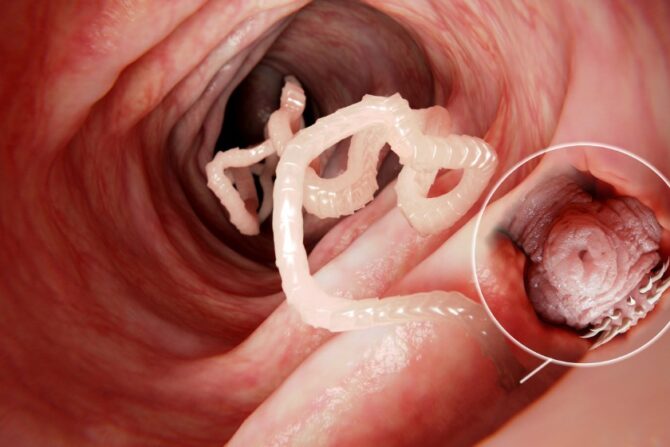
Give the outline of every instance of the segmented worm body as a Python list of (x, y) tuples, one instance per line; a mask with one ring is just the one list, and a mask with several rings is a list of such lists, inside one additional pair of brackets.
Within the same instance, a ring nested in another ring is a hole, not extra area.
[[(206, 167), (208, 186), (218, 198), (220, 202), (229, 213), (231, 222), (242, 234), (251, 235), (258, 234), (260, 225), (270, 214), (272, 209), (272, 179), (278, 160), (277, 155), (281, 155), (284, 145), (292, 138), (294, 131), (303, 126), (302, 115), (305, 105), (305, 95), (297, 80), (291, 76), (287, 76), (280, 100), (280, 108), (271, 115), (265, 131), (270, 137), (256, 147), (245, 149), (236, 148), (217, 153), (214, 158)], [(258, 175), (263, 192), (263, 199), (260, 209), (256, 212), (255, 207), (258, 201), (252, 173)], [(262, 167), (257, 163), (266, 160)]]
[[(337, 217), (353, 213), (371, 201), (378, 187), (376, 177), (380, 151), (388, 143), (404, 165), (398, 181), (398, 204), (411, 225), (423, 234), (433, 233), (449, 227), (473, 205), (491, 178), (497, 162), (494, 151), (483, 140), (449, 134), (449, 115), (443, 107), (414, 111), (398, 94), (388, 97), (366, 96), (359, 102), (318, 120), (314, 125), (295, 134), (305, 103), (304, 94), (295, 80), (288, 78), (282, 93), (280, 108), (271, 115), (266, 130), (268, 140), (253, 148), (244, 150), (238, 148), (218, 153), (207, 166), (208, 184), (230, 214), (232, 223), (244, 234), (258, 234), (260, 222), (274, 209), (273, 222), (277, 263), (288, 302), (295, 307), (306, 323), (334, 331), (343, 331), (412, 320), (438, 319), (462, 314), (464, 296), (457, 292), (436, 291), (411, 295), (353, 300), (331, 296), (322, 291), (310, 274), (303, 239), (302, 208), (320, 217)], [(352, 135), (346, 170), (335, 178), (321, 178), (310, 165), (328, 148)], [(465, 170), (461, 182), (450, 192), (440, 197), (426, 198), (439, 169), (461, 169)], [(264, 197), (257, 215), (249, 205), (256, 203), (252, 174), (259, 175)], [(272, 176), (276, 168), (276, 180), (271, 200)]]
[[(440, 136), (428, 137), (421, 130), (426, 127), (426, 114), (413, 112), (406, 101), (397, 94), (387, 98), (367, 95), (359, 102), (318, 120), (314, 125), (298, 132), (285, 148), (277, 167), (274, 195), (275, 210), (273, 217), (277, 263), (287, 301), (297, 309), (304, 321), (314, 326), (336, 331), (344, 331), (407, 321), (439, 319), (458, 315), (463, 298), (460, 293), (439, 291), (409, 295), (388, 297), (381, 300), (377, 297), (354, 300), (332, 296), (324, 292), (310, 275), (306, 251), (303, 245), (303, 223), (302, 210), (305, 194), (303, 186), (309, 163), (328, 148), (344, 138), (369, 129), (377, 129), (407, 168), (426, 174), (424, 185), (417, 182), (408, 186), (420, 192), (427, 192), (428, 179), (442, 168), (488, 168), (480, 173), (480, 182), (488, 183), (496, 162), (495, 152), (485, 143), (470, 144), (466, 137), (456, 147), (449, 144), (454, 141)], [(470, 208), (480, 195), (463, 191), (458, 198), (464, 207)], [(432, 152), (431, 156), (420, 155), (420, 146), (428, 144)], [(473, 146), (486, 152), (471, 153)], [(411, 203), (405, 202), (403, 208), (411, 209)], [(475, 160), (488, 160), (479, 165)]]
[(347, 169), (337, 177), (325, 179), (319, 176), (312, 168), (308, 167), (305, 177), (305, 185), (304, 206), (307, 211), (321, 218), (332, 217), (338, 217), (351, 214), (364, 206), (373, 199), (374, 195), (378, 188), (377, 179), (377, 166), (380, 153), (385, 144), (384, 129), (380, 127), (376, 128), (372, 127), (352, 136), (347, 163)]
[[(218, 153), (206, 167), (209, 186), (230, 214), (231, 221), (243, 234), (258, 234), (260, 224), (274, 207), (273, 222), (277, 262), (287, 300), (309, 324), (336, 332), (404, 321), (442, 318), (459, 315), (463, 308), (464, 296), (459, 293), (438, 291), (404, 296), (352, 300), (330, 296), (322, 291), (310, 274), (303, 239), (302, 207), (319, 217), (337, 217), (353, 213), (372, 200), (378, 187), (376, 179), (380, 152), (387, 143), (397, 153), (404, 166), (398, 181), (398, 204), (411, 225), (418, 231), (429, 234), (449, 227), (473, 205), (491, 178), (497, 162), (494, 151), (483, 140), (449, 134), (449, 115), (443, 107), (415, 111), (397, 94), (390, 97), (365, 96), (361, 101), (318, 120), (314, 125), (295, 134), (305, 103), (304, 94), (295, 80), (287, 78), (278, 110), (272, 114), (266, 128), (268, 139), (258, 146), (244, 150), (238, 148)], [(352, 136), (346, 170), (335, 178), (321, 178), (311, 166), (329, 148), (348, 136)], [(426, 198), (439, 169), (461, 169), (465, 170), (462, 180), (452, 191), (440, 197)], [(264, 197), (258, 213), (252, 208), (257, 202), (251, 173), (259, 175)], [(271, 176), (277, 169), (273, 195)]]
[[(273, 184), (272, 180), (279, 158), (282, 154), (285, 146), (297, 129), (303, 127), (302, 116), (305, 105), (304, 93), (297, 80), (289, 76), (283, 89), (279, 108), (270, 117), (266, 127), (267, 140), (255, 147), (247, 149), (236, 148), (218, 153), (206, 167), (209, 188), (213, 191), (230, 215), (230, 220), (242, 234), (253, 235), (258, 234), (260, 225), (270, 214), (273, 207), (272, 190)], [(304, 184), (305, 196), (304, 206), (307, 211), (321, 218), (336, 217), (351, 214), (370, 202), (378, 188), (376, 177), (379, 154), (386, 143), (383, 128), (373, 127), (353, 135), (346, 170), (335, 178), (321, 178), (314, 168), (319, 166), (319, 158), (313, 160), (307, 170)], [(258, 175), (263, 193), (263, 198), (259, 211), (254, 211), (258, 201), (252, 174)]]

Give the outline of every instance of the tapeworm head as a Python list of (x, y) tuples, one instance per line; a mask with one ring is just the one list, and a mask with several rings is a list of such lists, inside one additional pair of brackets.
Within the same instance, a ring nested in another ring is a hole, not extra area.
[(601, 334), (594, 347), (599, 346), (633, 326), (651, 310), (662, 294), (670, 285), (670, 280), (663, 278), (668, 269), (666, 264), (659, 265), (661, 229), (652, 211), (636, 199), (625, 197), (596, 201), (569, 180), (559, 178), (549, 183), (527, 201), (527, 210), (522, 210), (510, 227), (510, 232), (528, 255), (526, 286), (529, 298), (538, 314), (551, 323), (566, 325), (578, 330), (588, 328), (587, 338)]
[(529, 296), (536, 310), (549, 321), (581, 328), (597, 321), (618, 306), (621, 300), (625, 299), (659, 261), (658, 252), (661, 231), (652, 211), (631, 197), (597, 202), (569, 204), (549, 227), (542, 250), (541, 259), (530, 266), (528, 278)]

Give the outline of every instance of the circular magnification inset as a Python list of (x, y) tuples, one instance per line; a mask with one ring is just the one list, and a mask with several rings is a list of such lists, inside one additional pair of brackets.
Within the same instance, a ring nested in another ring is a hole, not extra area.
[[(670, 328), (670, 307), (662, 298), (670, 293), (670, 200), (670, 182), (658, 169), (642, 158), (624, 149), (600, 143), (582, 142), (549, 147), (522, 160), (505, 173), (489, 193), (477, 217), (472, 244), (472, 263), (476, 288), (487, 312), (504, 335), (523, 350), (541, 359), (567, 366), (587, 367), (611, 364), (628, 358), (647, 348)], [(521, 172), (528, 172), (530, 165), (532, 172), (519, 185), (511, 185)]]

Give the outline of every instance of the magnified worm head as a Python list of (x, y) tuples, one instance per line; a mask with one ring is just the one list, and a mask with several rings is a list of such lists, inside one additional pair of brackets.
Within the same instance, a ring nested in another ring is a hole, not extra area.
[(628, 296), (634, 288), (660, 260), (658, 253), (660, 238), (660, 229), (651, 211), (633, 198), (611, 199), (601, 203), (569, 204), (548, 229), (540, 261), (531, 265), (527, 281), (529, 296), (538, 312), (549, 321), (566, 324), (578, 328), (583, 328), (603, 315)]
[[(652, 269), (661, 261), (658, 252), (661, 236), (661, 228), (652, 211), (632, 196), (595, 200), (568, 176), (560, 176), (548, 181), (527, 196), (509, 227), (510, 234), (528, 257), (526, 280), (527, 293), (537, 313), (548, 322), (567, 325), (577, 329), (589, 327), (592, 335), (601, 334), (597, 343), (603, 343), (637, 323), (653, 306), (647, 294), (658, 289), (663, 274)], [(649, 280), (657, 276), (656, 280), (648, 287)]]

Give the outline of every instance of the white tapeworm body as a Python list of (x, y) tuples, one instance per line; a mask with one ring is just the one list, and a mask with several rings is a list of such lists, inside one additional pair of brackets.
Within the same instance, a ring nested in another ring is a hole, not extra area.
[[(287, 76), (287, 82), (282, 92), (279, 109), (271, 115), (266, 128), (268, 140), (255, 148), (242, 150), (238, 148), (218, 153), (207, 167), (208, 185), (229, 212), (231, 221), (241, 233), (249, 235), (258, 234), (260, 225), (272, 212), (273, 205), (272, 190), (273, 184), (272, 180), (278, 160), (276, 155), (281, 156), (287, 143), (304, 123), (301, 116), (305, 106), (305, 96), (296, 79)], [(353, 213), (372, 200), (377, 189), (376, 170), (379, 153), (386, 142), (383, 129), (373, 128), (362, 131), (352, 137), (347, 170), (335, 178), (321, 178), (310, 166), (306, 175), (305, 186), (305, 209), (320, 218), (337, 217)], [(257, 198), (252, 176), (252, 172), (258, 175), (263, 192), (263, 200), (257, 214), (244, 204)], [(260, 162), (267, 158), (262, 168), (258, 165), (247, 170), (243, 168)], [(224, 172), (228, 169), (232, 171), (230, 176)]]
[(290, 124), (290, 114), (285, 110), (280, 109), (272, 113), (267, 124), (267, 132), (277, 154), (281, 157), (286, 144), (293, 136), (293, 131)]
[[(259, 233), (260, 223), (268, 217), (272, 209), (272, 178), (277, 162), (270, 158), (260, 173), (260, 182), (264, 193), (263, 202), (258, 213), (247, 208), (245, 201), (256, 197), (255, 187), (249, 166), (256, 164), (276, 153), (280, 155), (284, 145), (293, 136), (293, 132), (302, 125), (302, 114), (305, 104), (305, 96), (297, 80), (291, 76), (287, 76), (280, 101), (280, 108), (271, 115), (267, 128), (270, 138), (258, 146), (243, 150), (236, 148), (217, 153), (214, 158), (206, 167), (209, 188), (217, 197), (230, 214), (230, 220), (242, 234), (254, 235)], [(231, 168), (236, 168), (230, 176), (225, 171)]]
[(241, 150), (237, 148), (217, 153), (214, 158), (206, 167), (208, 181), (207, 185), (216, 195), (224, 207), (229, 211), (231, 223), (235, 225), (241, 233), (251, 235), (259, 233), (258, 215), (247, 209), (243, 199), (231, 179), (226, 173), (225, 169), (236, 167), (242, 168), (261, 161), (275, 152), (269, 140), (260, 145), (250, 149)]
[(305, 177), (305, 185), (304, 206), (307, 211), (321, 218), (336, 217), (352, 214), (372, 200), (378, 188), (377, 178), (377, 165), (380, 153), (385, 144), (385, 132), (383, 126), (365, 130), (352, 136), (349, 152), (346, 171), (334, 178), (321, 178), (313, 169), (308, 167)]
[[(360, 102), (319, 120), (314, 125), (295, 134), (304, 105), (304, 93), (290, 81), (282, 92), (281, 107), (271, 115), (266, 129), (268, 141), (248, 150), (234, 149), (218, 153), (207, 166), (208, 184), (230, 214), (232, 223), (244, 234), (258, 234), (260, 222), (270, 214), (274, 202), (273, 224), (278, 267), (287, 301), (296, 308), (306, 323), (334, 331), (343, 331), (406, 321), (439, 319), (462, 314), (465, 296), (457, 292), (436, 291), (411, 295), (353, 300), (331, 296), (324, 292), (310, 275), (303, 239), (302, 208), (321, 217), (336, 217), (352, 213), (370, 201), (377, 189), (376, 170), (380, 151), (387, 142), (406, 166), (399, 182), (409, 182), (407, 193), (399, 194), (399, 202), (410, 222), (421, 231), (430, 232), (453, 224), (454, 219), (443, 211), (452, 208), (463, 213), (473, 205), (495, 166), (495, 154), (482, 142), (464, 137), (427, 136), (421, 131), (432, 125), (438, 133), (446, 134), (448, 115), (444, 109), (437, 109), (438, 120), (428, 125), (430, 114), (425, 111), (412, 111), (406, 101), (397, 94), (388, 98), (367, 96)], [(310, 165), (322, 152), (348, 136), (352, 136), (347, 170), (334, 179), (320, 178)], [(425, 197), (439, 169), (467, 169), (459, 185), (447, 195), (448, 200)], [(248, 209), (244, 202), (253, 199), (251, 171), (259, 175), (265, 198), (257, 214)], [(249, 167), (265, 159), (263, 167), (256, 166), (247, 171), (236, 169), (228, 175), (225, 169)], [(272, 175), (276, 167), (277, 178), (272, 196)], [(428, 227), (421, 227), (420, 218), (432, 222)], [(480, 191), (471, 194), (471, 187)]]
[[(411, 225), (419, 232), (425, 235), (437, 233), (450, 227), (470, 209), (482, 194), (495, 171), (497, 160), (495, 153), (487, 143), (477, 138), (458, 135), (449, 135), (437, 140), (430, 152), (432, 160), (422, 156), (416, 163), (424, 170), (433, 169), (427, 172), (418, 172), (412, 164), (404, 166), (399, 175), (396, 190), (399, 206)], [(429, 186), (437, 174), (438, 170), (445, 168), (463, 168), (464, 172), (460, 181), (451, 191), (438, 197), (427, 198)]]
[[(402, 160), (409, 162), (415, 161), (419, 169), (434, 170), (444, 165), (454, 168), (479, 166), (471, 153), (463, 154), (463, 162), (472, 164), (458, 165), (455, 161), (445, 162), (441, 155), (430, 158), (419, 155), (422, 146), (429, 142), (420, 129), (420, 115), (413, 113), (406, 101), (397, 94), (387, 98), (366, 95), (361, 102), (351, 105), (317, 121), (314, 125), (297, 133), (287, 145), (277, 167), (277, 175), (274, 192), (275, 211), (273, 215), (275, 251), (283, 288), (288, 301), (308, 324), (334, 331), (344, 331), (409, 321), (430, 320), (459, 315), (464, 296), (457, 292), (436, 291), (403, 296), (388, 297), (381, 300), (377, 297), (354, 300), (327, 295), (310, 275), (306, 251), (303, 245), (303, 223), (302, 210), (305, 193), (304, 183), (309, 163), (329, 147), (348, 136), (353, 135), (366, 129), (381, 127), (386, 131), (385, 139)], [(421, 190), (427, 192), (426, 181)], [(444, 139), (432, 141), (442, 144)]]

